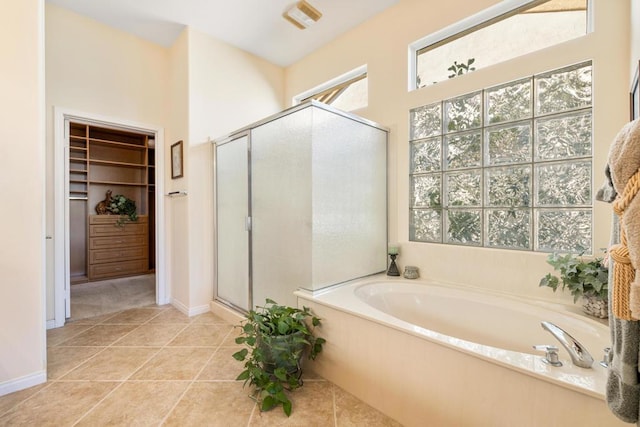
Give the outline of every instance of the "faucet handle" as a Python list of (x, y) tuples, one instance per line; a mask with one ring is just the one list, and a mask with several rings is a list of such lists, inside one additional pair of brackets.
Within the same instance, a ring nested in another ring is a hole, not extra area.
[(561, 361), (559, 361), (558, 348), (552, 345), (534, 345), (533, 348), (538, 351), (545, 351), (545, 357), (543, 358), (543, 362), (556, 367), (559, 367), (563, 365)]
[(602, 367), (608, 368), (608, 366), (610, 359), (611, 348), (609, 347), (605, 347), (604, 350), (603, 360), (599, 362)]

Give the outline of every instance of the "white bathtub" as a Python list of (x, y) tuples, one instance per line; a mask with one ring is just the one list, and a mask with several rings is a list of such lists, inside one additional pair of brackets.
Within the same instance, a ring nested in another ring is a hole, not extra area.
[[(323, 319), (322, 334), (327, 340), (323, 354), (310, 366), (321, 375), (408, 426), (554, 426), (606, 426), (625, 425), (609, 412), (604, 401), (606, 369), (599, 365), (604, 348), (610, 346), (609, 328), (604, 324), (568, 310), (562, 305), (527, 301), (514, 297), (481, 292), (471, 288), (443, 286), (423, 281), (398, 280), (382, 275), (352, 282), (318, 293), (297, 292), (299, 305), (309, 306)], [(573, 366), (567, 352), (553, 336), (541, 328), (540, 321), (549, 321), (562, 328), (583, 344), (595, 360), (591, 370)], [(554, 367), (542, 362), (543, 354), (532, 349), (538, 343), (558, 346), (563, 367)]]

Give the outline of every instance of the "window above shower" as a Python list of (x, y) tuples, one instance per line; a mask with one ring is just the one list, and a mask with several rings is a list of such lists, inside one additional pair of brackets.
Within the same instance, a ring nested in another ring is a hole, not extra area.
[(368, 107), (368, 85), (367, 66), (362, 66), (302, 93), (294, 97), (293, 101), (294, 105), (302, 103), (309, 100), (315, 100), (345, 111), (353, 111)]
[(568, 41), (584, 35), (589, 31), (589, 19), (588, 0), (506, 0), (475, 15), (454, 24), (413, 43), (410, 47), (410, 90), (427, 86), (482, 68)]
[(583, 253), (592, 252), (592, 64), (586, 62), (532, 76), (410, 110), (410, 241), (549, 252), (557, 251)]

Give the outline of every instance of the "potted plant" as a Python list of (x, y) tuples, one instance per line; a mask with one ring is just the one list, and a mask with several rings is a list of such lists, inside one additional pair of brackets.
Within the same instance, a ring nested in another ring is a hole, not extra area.
[(234, 342), (238, 343), (248, 346), (233, 354), (234, 359), (245, 362), (244, 369), (237, 379), (255, 386), (256, 390), (253, 398), (258, 401), (261, 411), (266, 411), (281, 404), (287, 417), (291, 414), (292, 404), (286, 392), (302, 386), (302, 361), (305, 354), (312, 360), (321, 352), (325, 339), (314, 336), (314, 328), (320, 326), (320, 320), (306, 306), (302, 309), (278, 305), (275, 301), (267, 298), (265, 306), (259, 306), (247, 313), (244, 321), (240, 324), (241, 334)]
[(121, 226), (123, 225), (125, 221), (137, 221), (138, 218), (136, 205), (134, 201), (122, 195), (117, 195), (110, 198), (110, 203), (105, 209), (112, 214), (120, 215), (120, 218), (117, 220), (116, 225)]
[(583, 301), (583, 312), (598, 318), (608, 318), (608, 270), (603, 264), (602, 259), (598, 258), (590, 260), (583, 259), (581, 255), (568, 254), (564, 255), (553, 253), (548, 256), (547, 263), (560, 273), (560, 278), (550, 273), (541, 279), (539, 285), (549, 287), (556, 291), (560, 283), (563, 289), (568, 288), (576, 303), (581, 297)]

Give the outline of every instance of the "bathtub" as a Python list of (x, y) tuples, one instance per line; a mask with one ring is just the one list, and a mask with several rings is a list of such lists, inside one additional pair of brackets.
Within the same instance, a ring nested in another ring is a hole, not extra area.
[[(402, 280), (379, 275), (314, 293), (296, 291), (299, 306), (308, 306), (323, 320), (320, 334), (327, 339), (324, 351), (309, 367), (322, 376), (407, 426), (608, 426), (627, 425), (610, 413), (604, 400), (606, 369), (599, 364), (605, 348), (610, 346), (609, 329), (607, 325), (582, 315), (573, 308), (557, 304), (527, 301), (518, 297), (481, 291), (470, 287), (446, 286), (419, 280)], [(562, 328), (583, 344), (595, 360), (591, 370), (574, 366), (567, 352), (553, 336), (541, 328), (540, 321), (549, 321)], [(563, 367), (553, 367), (543, 362), (544, 354), (533, 349), (534, 344), (558, 346)]]

